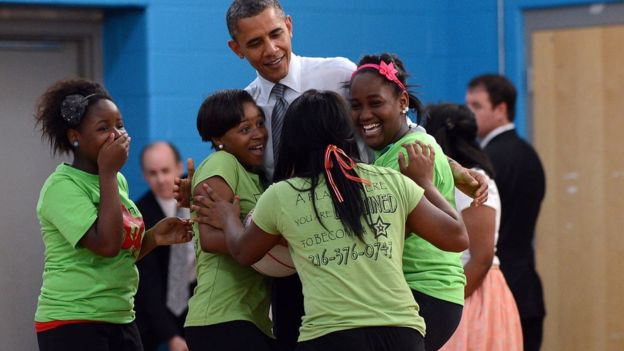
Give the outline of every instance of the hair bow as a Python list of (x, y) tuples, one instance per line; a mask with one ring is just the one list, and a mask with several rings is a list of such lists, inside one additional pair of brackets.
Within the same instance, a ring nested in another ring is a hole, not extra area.
[(337, 198), (340, 203), (344, 202), (344, 200), (334, 181), (330, 171), (333, 166), (333, 163), (330, 156), (333, 154), (343, 174), (350, 180), (370, 186), (371, 182), (366, 179), (357, 177), (348, 173), (347, 170), (352, 170), (356, 167), (356, 163), (341, 149), (336, 146), (337, 145), (329, 144), (326, 149), (324, 161), (324, 165), (328, 181)]
[(85, 96), (78, 94), (73, 94), (65, 97), (61, 104), (61, 116), (71, 127), (75, 126), (79, 124), (89, 103), (89, 98), (90, 98), (98, 94), (93, 94)]
[(381, 61), (379, 65), (379, 73), (384, 76), (388, 79), (394, 81), (394, 79), (397, 79), (396, 74), (399, 71), (395, 68), (393, 63), (387, 64), (385, 61)]

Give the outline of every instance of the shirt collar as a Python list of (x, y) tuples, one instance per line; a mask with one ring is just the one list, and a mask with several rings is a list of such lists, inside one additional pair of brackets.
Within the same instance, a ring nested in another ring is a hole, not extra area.
[(515, 127), (514, 123), (508, 123), (506, 124), (498, 127), (489, 132), (480, 142), (481, 149), (482, 148), (483, 148), (495, 137), (507, 131), (515, 129)]
[(165, 199), (160, 197), (156, 195), (154, 195), (162, 210), (166, 217), (171, 217), (176, 215), (176, 202), (175, 198)]
[[(301, 58), (293, 53), (292, 52), (289, 64), (289, 70), (287, 76), (280, 80), (280, 83), (295, 91), (300, 95), (301, 93)], [(269, 100), (271, 91), (275, 83), (272, 82), (257, 74), (260, 88), (259, 102), (267, 105)]]

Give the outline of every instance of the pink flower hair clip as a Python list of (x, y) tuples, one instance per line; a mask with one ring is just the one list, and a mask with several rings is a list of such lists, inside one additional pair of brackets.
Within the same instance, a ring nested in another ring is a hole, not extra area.
[(408, 91), (404, 85), (398, 78), (396, 75), (398, 72), (393, 63), (388, 64), (383, 60), (378, 64), (374, 64), (370, 63), (368, 64), (364, 64), (360, 66), (354, 71), (352, 75), (352, 79), (358, 71), (367, 68), (371, 68), (375, 69), (383, 76), (390, 81), (391, 81), (398, 85), (403, 91)]

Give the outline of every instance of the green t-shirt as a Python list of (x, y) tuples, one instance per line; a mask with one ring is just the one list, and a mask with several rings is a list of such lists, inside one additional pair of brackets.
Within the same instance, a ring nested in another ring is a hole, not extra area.
[(139, 277), (135, 262), (140, 251), (144, 230), (143, 220), (140, 213), (133, 202), (129, 199), (127, 182), (121, 173), (116, 174), (122, 206), (124, 228), (119, 233), (124, 236), (121, 252), (116, 256), (111, 258), (99, 256), (78, 243), (97, 218), (100, 199), (99, 177), (82, 171), (62, 163), (47, 179), (41, 190), (37, 206), (37, 213), (40, 223), (45, 250), (44, 261), (43, 282), (34, 321), (43, 322), (70, 320), (89, 320), (123, 324), (132, 322), (135, 316), (133, 305)]
[(363, 219), (365, 230), (364, 243), (355, 236), (346, 234), (343, 225), (336, 217), (328, 188), (322, 176), (315, 191), (316, 206), (319, 215), (327, 230), (316, 219), (310, 191), (300, 191), (296, 189), (309, 189), (309, 179), (294, 178), (274, 184), (262, 195), (254, 212), (253, 222), (267, 233), (283, 235), (289, 243), (289, 250), (303, 285), (305, 313), (300, 331), (299, 341), (309, 340), (337, 331), (368, 326), (401, 326), (415, 329), (424, 335), (425, 331), (424, 321), (418, 314), (419, 309), (403, 276), (401, 258), (404, 244), (407, 215), (416, 207), (424, 192), (412, 181), (395, 171), (358, 163), (357, 171), (360, 177), (371, 180), (373, 186), (365, 187), (367, 200), (373, 220), (374, 231), (370, 230)]
[[(186, 319), (185, 326), (204, 326), (238, 320), (250, 321), (266, 334), (271, 335), (272, 324), (269, 318), (270, 294), (267, 278), (250, 267), (244, 267), (238, 264), (230, 255), (205, 252), (201, 250), (199, 228), (194, 224), (196, 258), (197, 284), (193, 296), (189, 302), (189, 311)], [(240, 196), (241, 220), (254, 208), (257, 200), (263, 192), (259, 176), (246, 170), (233, 155), (225, 151), (219, 151), (211, 154), (201, 163), (195, 173), (192, 183), (193, 190), (201, 182), (211, 177), (220, 177), (227, 183), (234, 193)]]
[[(409, 236), (406, 241), (403, 257), (403, 269), (407, 282), (411, 288), (430, 296), (443, 300), (463, 305), (464, 301), (464, 288), (466, 280), (461, 262), (461, 253), (444, 252), (420, 237), (416, 235)], [(405, 150), (402, 145), (412, 143), (417, 140), (429, 145), (433, 145), (435, 153), (434, 170), (434, 185), (453, 207), (455, 207), (453, 176), (447, 159), (442, 150), (433, 137), (423, 132), (413, 132), (407, 134), (398, 141), (388, 146), (376, 155), (375, 165), (399, 170), (398, 157), (400, 151), (407, 157)]]

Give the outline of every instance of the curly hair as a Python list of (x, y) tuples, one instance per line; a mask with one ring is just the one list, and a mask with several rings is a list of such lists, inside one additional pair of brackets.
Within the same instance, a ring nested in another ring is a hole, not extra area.
[(67, 132), (71, 127), (69, 123), (61, 117), (61, 106), (64, 99), (69, 95), (78, 94), (84, 96), (95, 95), (88, 99), (88, 104), (84, 114), (88, 112), (89, 106), (102, 99), (113, 100), (102, 84), (84, 79), (65, 79), (57, 82), (50, 86), (42, 96), (38, 100), (35, 110), (35, 121), (40, 130), (42, 135), (42, 139), (47, 140), (50, 144), (53, 154), (61, 154), (65, 153), (69, 154), (72, 149), (71, 144), (67, 136)]

